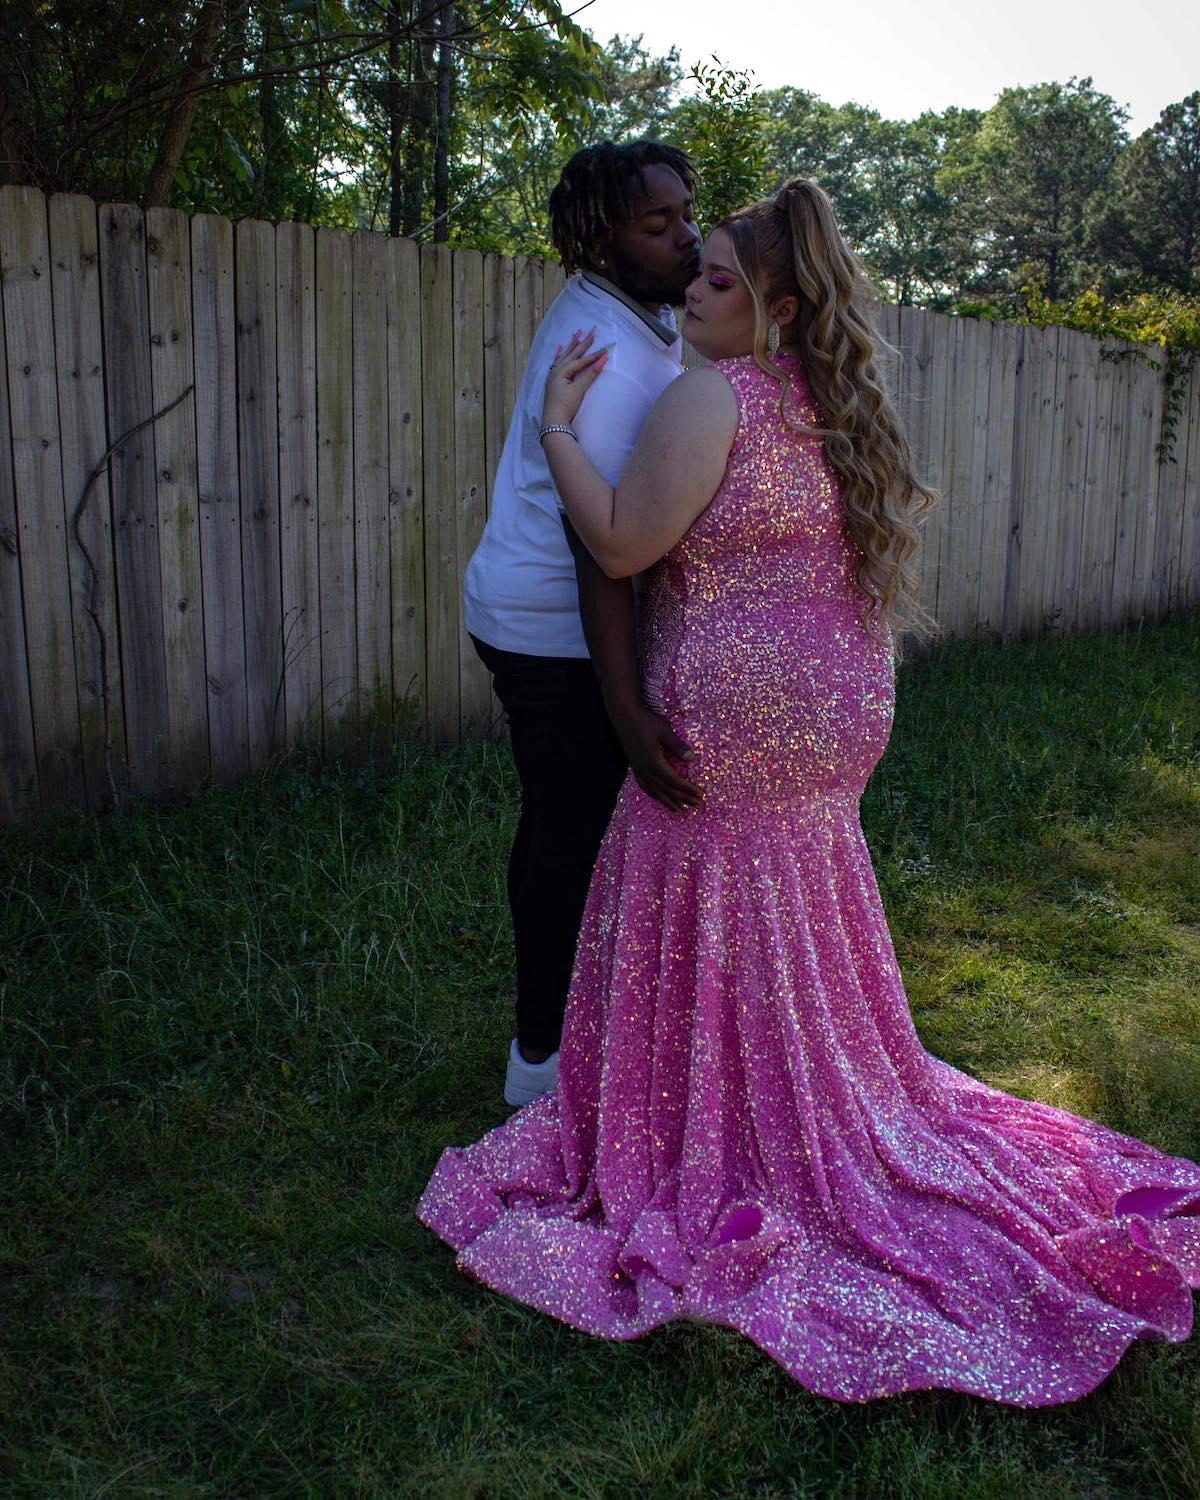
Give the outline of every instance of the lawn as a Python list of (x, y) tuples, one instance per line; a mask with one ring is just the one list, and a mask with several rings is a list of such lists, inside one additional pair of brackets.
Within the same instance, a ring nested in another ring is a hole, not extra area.
[[(469, 1142), (497, 1122), (513, 985), (502, 881), (516, 785), (503, 747), (485, 746), (447, 754), (404, 748), (385, 771), (338, 774), (291, 763), (236, 789), (206, 791), (182, 808), (52, 822), (0, 834), (0, 1488), (6, 1496), (537, 1496), (1090, 1497), (1200, 1495), (1200, 1345), (1138, 1345), (1096, 1394), (1071, 1406), (1027, 1413), (937, 1392), (848, 1407), (811, 1397), (737, 1334), (688, 1324), (621, 1346), (580, 1335), (469, 1282), (411, 1210), (443, 1144)], [(902, 671), (894, 741), (864, 800), (864, 819), (919, 1028), (930, 1050), (1003, 1088), (1076, 1109), (1170, 1151), (1200, 1158), (1200, 619), (1118, 636), (977, 647), (950, 644)]]

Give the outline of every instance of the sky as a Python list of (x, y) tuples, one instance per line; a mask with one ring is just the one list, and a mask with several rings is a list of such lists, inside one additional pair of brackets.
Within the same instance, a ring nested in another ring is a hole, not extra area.
[(1091, 75), (1095, 88), (1112, 96), (1131, 113), (1127, 128), (1134, 137), (1156, 121), (1162, 109), (1200, 88), (1200, 5), (1194, 0), (1100, 0), (1085, 5), (1079, 0), (1010, 0), (1002, 6), (961, 0), (927, 0), (918, 7), (891, 0), (849, 0), (832, 11), (852, 26), (846, 33), (821, 22), (815, 8), (779, 0), (594, 0), (580, 9), (579, 0), (566, 0), (564, 8), (601, 42), (615, 35), (643, 35), (646, 47), (658, 54), (677, 44), (685, 68), (716, 53), (727, 65), (752, 71), (759, 87), (800, 87), (835, 105), (852, 100), (892, 119), (910, 119), (927, 109), (939, 111), (951, 105), (987, 109), (1003, 88)]

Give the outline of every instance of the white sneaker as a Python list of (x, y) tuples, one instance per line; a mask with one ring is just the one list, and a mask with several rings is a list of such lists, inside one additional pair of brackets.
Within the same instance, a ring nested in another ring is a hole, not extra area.
[(557, 1083), (559, 1052), (555, 1050), (541, 1063), (528, 1062), (522, 1055), (515, 1037), (510, 1046), (503, 1097), (506, 1103), (515, 1106), (525, 1105), (541, 1095), (554, 1089)]

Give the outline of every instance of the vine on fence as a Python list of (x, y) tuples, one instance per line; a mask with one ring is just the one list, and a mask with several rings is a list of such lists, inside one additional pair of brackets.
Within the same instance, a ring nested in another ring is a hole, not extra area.
[(1122, 303), (1112, 302), (1094, 289), (1066, 302), (1054, 302), (1046, 297), (1039, 283), (1028, 283), (1022, 290), (1021, 321), (1040, 327), (1054, 325), (1143, 345), (1156, 345), (1164, 351), (1160, 362), (1141, 350), (1101, 349), (1102, 357), (1114, 361), (1131, 358), (1158, 372), (1165, 370), (1165, 398), (1159, 438), (1155, 451), (1158, 463), (1177, 463), (1174, 448), (1188, 384), (1200, 345), (1200, 296), (1164, 289), (1143, 292)]

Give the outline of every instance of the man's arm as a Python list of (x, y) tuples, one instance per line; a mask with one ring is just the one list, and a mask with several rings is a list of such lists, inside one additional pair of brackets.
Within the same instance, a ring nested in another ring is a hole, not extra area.
[(640, 787), (675, 812), (700, 804), (701, 796), (696, 786), (677, 773), (669, 764), (667, 756), (686, 761), (691, 753), (675, 734), (666, 720), (646, 707), (642, 699), (636, 651), (634, 591), (631, 578), (611, 579), (605, 575), (564, 514), (562, 523), (575, 561), (581, 621), (609, 716)]

